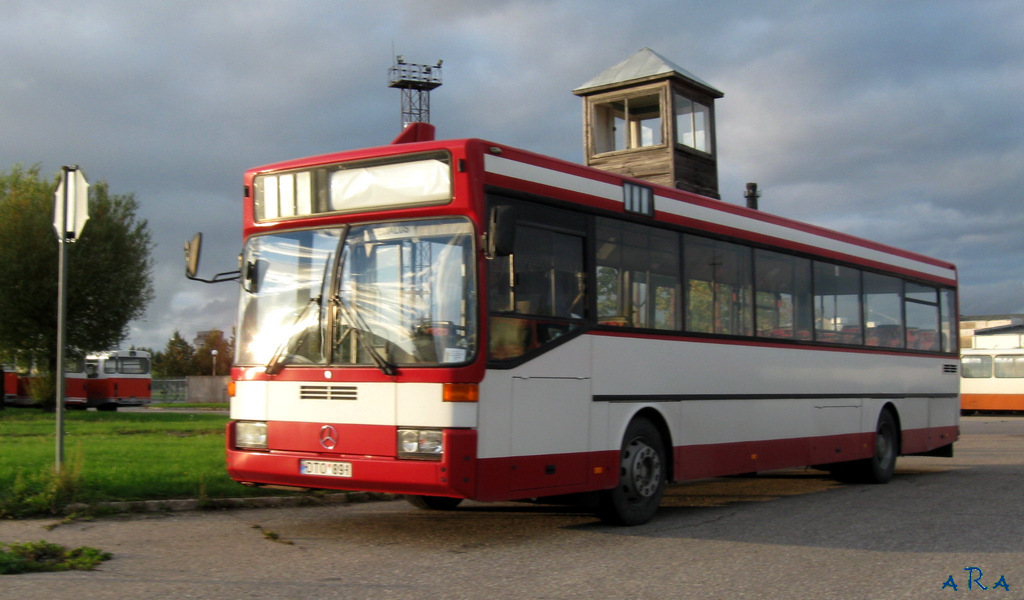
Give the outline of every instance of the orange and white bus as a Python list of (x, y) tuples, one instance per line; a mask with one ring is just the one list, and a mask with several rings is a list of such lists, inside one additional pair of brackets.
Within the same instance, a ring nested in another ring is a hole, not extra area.
[(227, 449), (227, 472), (243, 484), (400, 493), (422, 508), (451, 509), (463, 499), (498, 501), (580, 494), (609, 522), (638, 525), (653, 517), (668, 482), (811, 465), (822, 466), (847, 479), (889, 481), (898, 454), (950, 455), (959, 430), (956, 268), (949, 263), (701, 196), (476, 139), (434, 141), (422, 131), (387, 146), (290, 161), (249, 170), (245, 176), (239, 312)]
[(1024, 348), (964, 348), (961, 354), (961, 408), (963, 412), (980, 411), (1024, 411)]

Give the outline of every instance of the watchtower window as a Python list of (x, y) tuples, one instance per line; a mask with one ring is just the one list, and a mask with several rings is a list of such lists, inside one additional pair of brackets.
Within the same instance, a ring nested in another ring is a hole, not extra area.
[(662, 120), (660, 94), (656, 93), (648, 95), (618, 99), (594, 104), (594, 154), (651, 146), (663, 145)]
[(709, 128), (711, 120), (709, 107), (677, 93), (674, 96), (677, 143), (709, 154), (712, 152)]

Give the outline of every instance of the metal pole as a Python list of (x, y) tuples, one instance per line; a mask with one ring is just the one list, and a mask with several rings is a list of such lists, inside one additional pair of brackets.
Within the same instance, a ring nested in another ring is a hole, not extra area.
[(64, 398), (66, 391), (64, 374), (65, 364), (64, 340), (65, 334), (65, 317), (67, 302), (65, 290), (66, 285), (68, 268), (66, 259), (68, 206), (69, 190), (71, 183), (70, 173), (74, 170), (68, 167), (63, 167), (63, 208), (61, 221), (62, 226), (58, 236), (59, 250), (58, 316), (56, 382), (56, 448), (55, 471), (60, 474), (64, 460)]

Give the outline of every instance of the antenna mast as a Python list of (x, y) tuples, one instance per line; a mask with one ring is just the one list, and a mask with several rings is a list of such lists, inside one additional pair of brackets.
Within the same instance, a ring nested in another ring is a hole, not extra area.
[(397, 55), (395, 64), (389, 69), (389, 87), (401, 89), (402, 93), (401, 99), (402, 121), (403, 128), (412, 123), (430, 123), (430, 91), (442, 85), (441, 78), (441, 72), (442, 60), (438, 60), (436, 65), (427, 65), (406, 63), (402, 55)]

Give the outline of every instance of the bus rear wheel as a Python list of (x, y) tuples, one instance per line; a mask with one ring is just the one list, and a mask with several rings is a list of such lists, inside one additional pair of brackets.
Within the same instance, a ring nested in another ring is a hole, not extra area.
[(868, 483), (881, 484), (888, 483), (894, 474), (896, 461), (899, 453), (899, 429), (896, 419), (891, 410), (885, 408), (879, 416), (875, 434), (874, 454), (870, 458), (833, 465), (831, 469), (833, 475), (841, 481), (859, 483)]
[(405, 499), (413, 506), (420, 509), (429, 510), (439, 510), (444, 511), (453, 510), (458, 507), (463, 500), (460, 498), (436, 496), (416, 495), (405, 495)]
[(616, 487), (601, 493), (598, 515), (605, 523), (630, 526), (647, 523), (657, 511), (667, 483), (667, 465), (664, 446), (660, 433), (652, 423), (644, 418), (632, 421), (626, 431), (621, 448), (619, 482)]

